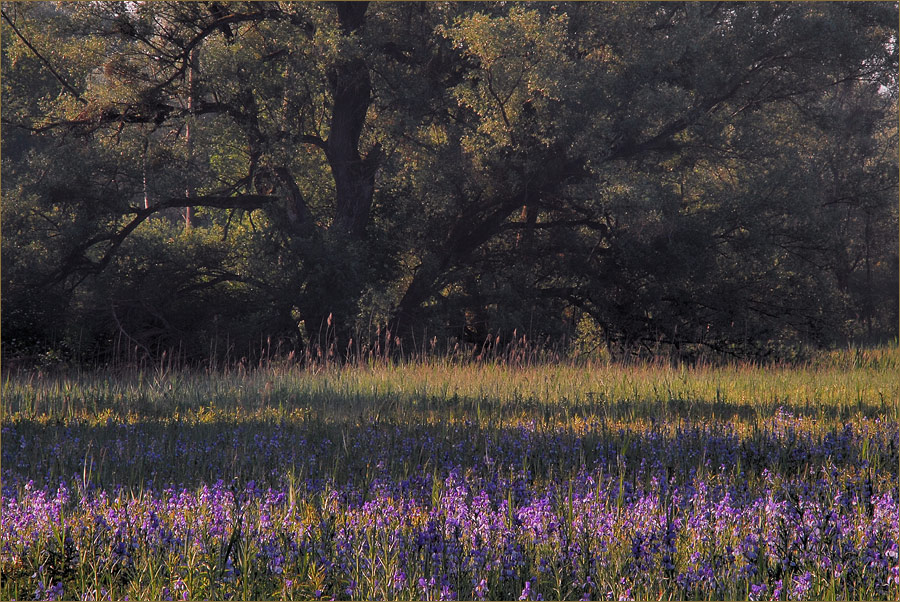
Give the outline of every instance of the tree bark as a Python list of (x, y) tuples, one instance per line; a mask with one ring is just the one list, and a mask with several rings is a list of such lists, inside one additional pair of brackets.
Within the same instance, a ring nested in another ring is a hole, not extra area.
[[(374, 176), (381, 158), (381, 148), (376, 144), (363, 158), (359, 149), (360, 140), (368, 109), (372, 101), (372, 85), (367, 64), (363, 58), (355, 57), (337, 64), (329, 72), (329, 83), (333, 97), (333, 103), (329, 137), (325, 146), (326, 155), (335, 181), (336, 201), (334, 225), (338, 230), (357, 239), (362, 237), (368, 222), (374, 191)], [(344, 35), (351, 35), (364, 27), (367, 2), (338, 3), (338, 15)]]

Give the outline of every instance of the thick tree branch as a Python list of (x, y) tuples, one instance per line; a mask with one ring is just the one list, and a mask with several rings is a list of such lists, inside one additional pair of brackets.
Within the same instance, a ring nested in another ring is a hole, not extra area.
[(504, 223), (501, 227), (502, 230), (512, 230), (543, 229), (561, 228), (584, 227), (605, 233), (608, 229), (608, 226), (602, 222), (585, 218), (586, 219), (556, 220), (550, 221), (529, 223), (525, 222), (510, 222)]
[(130, 105), (121, 109), (111, 106), (93, 111), (86, 109), (74, 119), (55, 121), (36, 126), (31, 126), (14, 123), (4, 119), (2, 123), (30, 131), (34, 133), (41, 133), (54, 129), (67, 127), (76, 128), (85, 128), (79, 132), (85, 134), (93, 133), (105, 125), (125, 123), (134, 124), (147, 124), (152, 123), (158, 125), (168, 119), (193, 115), (225, 113), (233, 116), (242, 114), (238, 109), (229, 104), (217, 102), (198, 102), (192, 110), (181, 108), (159, 102), (151, 105), (143, 104)]
[(288, 169), (282, 165), (274, 169), (274, 173), (282, 189), (286, 192), (287, 210), (287, 215), (289, 220), (294, 227), (296, 231), (303, 235), (307, 235), (311, 232), (314, 225), (314, 220), (304, 197), (295, 180)]
[(304, 143), (311, 144), (325, 150), (327, 149), (327, 145), (326, 141), (319, 136), (305, 134), (298, 137), (298, 141)]
[[(180, 197), (165, 200), (148, 208), (130, 207), (125, 214), (133, 214), (134, 218), (117, 231), (101, 233), (79, 244), (65, 259), (59, 269), (55, 270), (42, 284), (46, 286), (61, 282), (70, 275), (79, 272), (86, 274), (96, 274), (102, 272), (111, 261), (122, 244), (141, 224), (154, 214), (166, 209), (178, 207), (205, 207), (248, 210), (258, 209), (278, 199), (274, 196), (258, 195), (221, 196), (212, 195), (187, 199)], [(84, 254), (96, 245), (108, 241), (109, 246), (99, 260), (93, 262)]]

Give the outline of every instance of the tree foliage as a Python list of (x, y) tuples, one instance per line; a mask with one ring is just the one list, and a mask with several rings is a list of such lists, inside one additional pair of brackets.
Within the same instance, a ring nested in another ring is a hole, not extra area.
[(874, 342), (897, 337), (897, 6), (893, 3), (550, 3), (8, 2), (2, 8), (3, 345), (7, 354), (65, 349), (87, 358), (178, 349), (190, 357), (254, 354), (276, 342), (284, 351), (331, 343), (338, 354), (373, 342), (387, 330), (408, 345), (453, 337), (478, 345), (527, 333), (532, 339), (593, 341), (616, 353), (665, 348), (757, 355), (804, 345), (828, 346), (855, 340)]

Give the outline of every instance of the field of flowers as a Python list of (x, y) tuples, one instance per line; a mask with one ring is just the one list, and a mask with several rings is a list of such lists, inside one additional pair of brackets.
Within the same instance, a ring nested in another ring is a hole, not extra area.
[(373, 599), (396, 600), (436, 599), (749, 599), (900, 600), (899, 353), (895, 351), (834, 353), (802, 367), (625, 365), (456, 365), (444, 362), (304, 370), (283, 366), (212, 373), (164, 370), (58, 375), (23, 373), (6, 376), (2, 386), (2, 515), (0, 519), (0, 599)]

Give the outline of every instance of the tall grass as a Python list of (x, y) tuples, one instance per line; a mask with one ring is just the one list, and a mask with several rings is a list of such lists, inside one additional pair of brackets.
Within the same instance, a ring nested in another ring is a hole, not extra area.
[(703, 412), (736, 408), (743, 413), (769, 413), (781, 406), (805, 414), (823, 411), (840, 420), (856, 413), (897, 417), (899, 351), (891, 349), (832, 352), (800, 365), (765, 365), (735, 362), (725, 365), (700, 364), (583, 362), (556, 363), (458, 362), (451, 356), (435, 360), (395, 363), (388, 360), (346, 364), (331, 362), (313, 363), (303, 367), (288, 361), (270, 361), (251, 368), (239, 364), (220, 370), (177, 368), (167, 363), (137, 369), (5, 372), (2, 386), (3, 410), (10, 419), (27, 418), (61, 419), (106, 412), (159, 419), (206, 406), (247, 411), (276, 407), (326, 407), (339, 414), (355, 405), (353, 400), (373, 401), (360, 408), (364, 413), (378, 412), (383, 401), (399, 411), (426, 400), (453, 400), (468, 412), (474, 400), (482, 400), (485, 411), (535, 406), (552, 409), (604, 406), (604, 412), (627, 412), (630, 417), (658, 414), (674, 404), (690, 416), (692, 407)]

